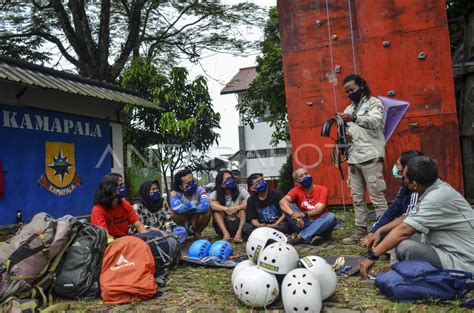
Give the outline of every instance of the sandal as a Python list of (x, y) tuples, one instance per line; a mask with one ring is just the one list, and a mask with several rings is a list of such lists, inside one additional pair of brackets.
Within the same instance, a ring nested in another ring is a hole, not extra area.
[(235, 243), (242, 243), (243, 241), (243, 239), (241, 238), (234, 238), (233, 241)]
[(289, 235), (288, 238), (287, 243), (293, 245), (293, 244), (297, 244), (301, 239), (300, 237), (297, 241), (298, 234), (294, 233), (296, 234)]

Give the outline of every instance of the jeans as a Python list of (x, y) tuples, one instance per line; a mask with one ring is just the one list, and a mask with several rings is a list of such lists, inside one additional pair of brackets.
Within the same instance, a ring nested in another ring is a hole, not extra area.
[[(302, 228), (298, 228), (296, 224), (291, 217), (287, 215), (287, 220), (289, 225), (294, 232), (299, 234), (304, 241), (308, 241), (316, 235), (326, 238), (330, 236), (333, 230), (338, 222), (336, 216), (331, 212), (325, 213), (315, 220), (311, 220), (304, 218), (304, 224)], [(299, 208), (294, 204), (291, 207), (294, 212), (301, 212)]]

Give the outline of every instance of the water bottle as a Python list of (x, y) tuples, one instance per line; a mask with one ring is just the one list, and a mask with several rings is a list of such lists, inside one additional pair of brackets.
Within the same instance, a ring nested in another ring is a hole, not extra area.
[(17, 224), (22, 224), (22, 212), (20, 208), (18, 211), (17, 209)]

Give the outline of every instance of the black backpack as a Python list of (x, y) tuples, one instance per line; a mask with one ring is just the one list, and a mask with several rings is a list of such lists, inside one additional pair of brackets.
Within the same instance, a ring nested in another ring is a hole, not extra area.
[(107, 244), (107, 234), (105, 230), (99, 226), (93, 225), (87, 222), (83, 222), (74, 240), (70, 246), (59, 267), (57, 273), (54, 289), (55, 294), (61, 297), (72, 299), (82, 299), (89, 300), (98, 297), (100, 293), (99, 286), (99, 277), (101, 270), (102, 257)]
[(146, 233), (139, 233), (135, 235), (139, 238), (145, 241), (149, 246), (151, 250), (155, 260), (155, 270), (154, 277), (164, 276), (175, 266), (177, 265), (181, 257), (181, 253), (180, 244), (176, 236), (167, 233), (163, 231), (150, 231)]

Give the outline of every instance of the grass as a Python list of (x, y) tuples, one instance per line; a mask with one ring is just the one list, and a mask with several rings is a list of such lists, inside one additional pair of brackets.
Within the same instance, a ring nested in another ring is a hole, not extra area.
[[(275, 312), (282, 311), (281, 301), (265, 309), (258, 310), (246, 307), (234, 296), (230, 280), (232, 270), (201, 267), (192, 267), (186, 264), (182, 264), (170, 273), (167, 287), (159, 289), (160, 296), (148, 301), (117, 306), (103, 305), (100, 300), (92, 301), (79, 301), (71, 302), (71, 312), (220, 312)], [(389, 300), (374, 286), (373, 281), (364, 281), (358, 276), (351, 277), (340, 277), (335, 294), (324, 302), (323, 312), (334, 312), (340, 309), (350, 311), (395, 312), (469, 312), (469, 310), (460, 308), (457, 301), (444, 304), (434, 302), (426, 304), (397, 303)], [(341, 240), (351, 232), (353, 225), (353, 213), (348, 211), (344, 217), (343, 211), (336, 211), (337, 215), (341, 222), (341, 227), (334, 232), (332, 240), (327, 243), (322, 247), (315, 247), (307, 245), (296, 245), (301, 257), (312, 254), (323, 256), (336, 255), (363, 255), (365, 250), (357, 246), (351, 246), (343, 245)], [(212, 241), (217, 240), (212, 227), (208, 227), (203, 234)], [(245, 255), (245, 243), (234, 245), (235, 254)], [(388, 265), (387, 261), (378, 262), (377, 270)]]

